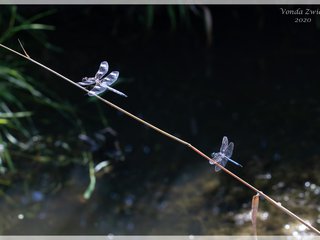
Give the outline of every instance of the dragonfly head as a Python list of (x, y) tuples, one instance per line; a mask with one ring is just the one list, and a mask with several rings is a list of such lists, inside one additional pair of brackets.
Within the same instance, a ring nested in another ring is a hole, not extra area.
[(88, 79), (88, 77), (84, 77), (83, 79), (82, 77), (82, 81), (87, 81)]
[(216, 154), (214, 151), (211, 155), (211, 157), (213, 157), (214, 158)]

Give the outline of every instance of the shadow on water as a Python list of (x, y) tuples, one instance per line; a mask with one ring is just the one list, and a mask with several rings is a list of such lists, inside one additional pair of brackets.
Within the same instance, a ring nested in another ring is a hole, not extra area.
[[(256, 17), (257, 7), (232, 7), (216, 6), (211, 8), (214, 21), (213, 30), (213, 44), (210, 48), (205, 45), (205, 35), (197, 18), (191, 30), (180, 28), (171, 32), (169, 25), (157, 23), (155, 30), (147, 31), (141, 26), (126, 25), (114, 12), (126, 12), (125, 7), (103, 6), (88, 8), (87, 13), (82, 6), (77, 6), (71, 15), (69, 7), (58, 7), (58, 13), (48, 19), (58, 27), (50, 36), (50, 40), (65, 50), (49, 58), (39, 55), (36, 59), (42, 59), (55, 69), (75, 80), (95, 72), (101, 60), (108, 60), (112, 70), (119, 70), (122, 79), (115, 87), (129, 95), (127, 100), (111, 93), (103, 94), (106, 98), (158, 126), (190, 142), (208, 154), (218, 150), (222, 136), (227, 135), (235, 144), (234, 158), (245, 167), (238, 168), (229, 163), (228, 168), (319, 228), (320, 210), (317, 200), (320, 193), (319, 164), (319, 86), (318, 75), (319, 29), (309, 26), (293, 26), (289, 19), (282, 17), (277, 7), (267, 7)], [(98, 111), (105, 115), (109, 126), (117, 132), (116, 138), (125, 160), (120, 160), (115, 156), (97, 152), (92, 156), (96, 164), (106, 159), (112, 162), (112, 170), (98, 177), (95, 190), (91, 198), (85, 202), (82, 195), (89, 183), (88, 169), (86, 165), (69, 164), (64, 167), (49, 164), (39, 169), (31, 169), (28, 176), (18, 176), (14, 185), (6, 190), (0, 206), (2, 233), (9, 234), (187, 234), (222, 235), (251, 234), (250, 210), (253, 193), (224, 173), (215, 173), (208, 163), (183, 146), (173, 142), (106, 106), (89, 102), (82, 92), (48, 75), (46, 81), (76, 106), (87, 130), (92, 135), (104, 127), (99, 118)], [(310, 234), (303, 227), (262, 200), (259, 207), (258, 233), (263, 235), (274, 234)], [(81, 144), (77, 143), (79, 132), (69, 132), (61, 124), (56, 128), (69, 133), (62, 138), (72, 146), (76, 146), (73, 154), (81, 157)], [(260, 19), (261, 26), (247, 19), (251, 16), (255, 20)], [(118, 28), (113, 30), (110, 22), (116, 22)], [(274, 27), (274, 20), (281, 23)], [(101, 15), (105, 11), (114, 13)], [(31, 10), (25, 6), (26, 13)]]

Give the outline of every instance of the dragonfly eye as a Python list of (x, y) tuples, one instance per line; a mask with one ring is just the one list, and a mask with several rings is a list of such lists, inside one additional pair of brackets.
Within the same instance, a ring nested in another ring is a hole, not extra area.
[(87, 81), (87, 79), (89, 78), (86, 77), (82, 78), (82, 81)]
[(211, 157), (214, 157), (215, 153), (214, 151), (211, 155)]

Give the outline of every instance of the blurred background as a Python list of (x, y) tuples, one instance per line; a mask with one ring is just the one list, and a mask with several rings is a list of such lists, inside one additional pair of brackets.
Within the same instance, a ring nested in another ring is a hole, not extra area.
[[(18, 38), (31, 57), (75, 81), (95, 75), (101, 61), (108, 60), (111, 70), (120, 71), (120, 78), (114, 87), (128, 95), (126, 99), (108, 91), (101, 96), (132, 113), (189, 142), (207, 154), (219, 150), (222, 137), (226, 136), (235, 143), (233, 159), (242, 164), (243, 169), (228, 163), (229, 169), (318, 228), (320, 224), (319, 196), (320, 192), (320, 136), (320, 70), (319, 65), (320, 43), (320, 15), (301, 16), (311, 18), (311, 23), (295, 23), (295, 16), (281, 14), (281, 8), (296, 10), (296, 6), (157, 5), (41, 6), (18, 6), (2, 5), (0, 9), (0, 43), (22, 52)], [(93, 98), (86, 96), (84, 92), (47, 71), (1, 48), (0, 79), (0, 234), (136, 234), (252, 235), (250, 214), (253, 192), (223, 172), (215, 173), (213, 167), (205, 160), (186, 147), (163, 136)], [(259, 235), (307, 235), (312, 234), (300, 224), (261, 199), (257, 226)], [(304, 9), (317, 7), (298, 6)]]

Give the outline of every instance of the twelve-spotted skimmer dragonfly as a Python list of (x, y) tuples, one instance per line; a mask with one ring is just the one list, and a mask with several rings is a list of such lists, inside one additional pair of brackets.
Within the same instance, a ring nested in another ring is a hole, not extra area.
[(85, 86), (96, 85), (89, 91), (88, 95), (91, 96), (97, 95), (107, 90), (109, 90), (122, 96), (127, 97), (125, 94), (111, 87), (110, 86), (118, 79), (119, 73), (118, 71), (113, 71), (110, 73), (105, 77), (103, 77), (107, 74), (109, 67), (108, 62), (106, 61), (102, 61), (104, 62), (101, 62), (100, 66), (97, 72), (94, 77), (84, 77), (81, 82), (78, 82), (79, 85)]

